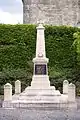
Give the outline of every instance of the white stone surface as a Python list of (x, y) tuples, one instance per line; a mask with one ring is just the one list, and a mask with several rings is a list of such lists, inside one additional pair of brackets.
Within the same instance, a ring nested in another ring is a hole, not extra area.
[(63, 94), (68, 94), (68, 92), (69, 82), (66, 80), (64, 80), (63, 83)]
[(45, 29), (42, 24), (39, 24), (37, 28), (36, 27), (37, 31), (37, 35), (36, 46), (36, 56), (37, 57), (33, 58), (33, 63), (35, 64), (36, 63), (41, 64), (39, 63), (47, 64), (48, 62), (48, 58), (46, 58), (45, 44), (45, 38), (44, 31)]
[(55, 90), (55, 86), (50, 86), (51, 90)]
[(8, 83), (4, 85), (4, 101), (8, 101), (12, 100), (12, 85)]
[(40, 25), (37, 27), (37, 35), (36, 48), (36, 57), (41, 57), (45, 58), (46, 57), (45, 50), (45, 42), (44, 31), (45, 29), (42, 24), (38, 24)]
[(31, 84), (32, 88), (37, 88), (38, 90), (38, 88), (42, 89), (42, 88), (46, 89), (50, 87), (50, 85), (49, 76), (47, 75), (33, 75), (33, 76)]
[(71, 102), (75, 102), (75, 85), (71, 83), (69, 84), (68, 95), (68, 101)]
[(16, 82), (15, 80), (15, 94), (20, 94), (21, 92), (21, 83), (18, 79)]
[(61, 103), (67, 103), (68, 101), (68, 95), (61, 94), (60, 104)]
[[(37, 35), (36, 46), (36, 56), (33, 60), (34, 66), (34, 74), (32, 78), (31, 87), (34, 88), (38, 89), (38, 88), (42, 89), (45, 88), (45, 89), (50, 87), (50, 83), (49, 79), (47, 66), (48, 60), (48, 58), (46, 58), (45, 45), (45, 40), (44, 31), (45, 29), (42, 24), (39, 24), (37, 28), (36, 27), (37, 31)], [(35, 75), (35, 67), (36, 63), (38, 65), (46, 65), (46, 75), (40, 74), (42, 75)]]

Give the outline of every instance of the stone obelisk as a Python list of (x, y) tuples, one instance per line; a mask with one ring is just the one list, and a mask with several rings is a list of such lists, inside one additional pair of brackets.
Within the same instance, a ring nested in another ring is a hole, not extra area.
[(50, 83), (48, 73), (47, 62), (48, 64), (48, 58), (46, 58), (45, 45), (45, 40), (44, 31), (45, 29), (42, 24), (39, 24), (38, 28), (37, 26), (37, 33), (36, 48), (36, 56), (33, 60), (34, 66), (34, 71), (32, 81), (31, 86), (37, 88), (46, 88), (50, 87)]

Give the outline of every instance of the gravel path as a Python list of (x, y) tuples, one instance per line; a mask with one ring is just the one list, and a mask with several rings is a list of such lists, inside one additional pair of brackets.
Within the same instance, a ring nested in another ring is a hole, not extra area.
[(53, 110), (44, 110), (46, 111), (42, 110), (34, 110), (20, 109), (5, 109), (1, 108), (0, 111), (0, 120), (80, 120), (80, 110), (76, 111), (69, 111), (67, 110), (68, 111)]

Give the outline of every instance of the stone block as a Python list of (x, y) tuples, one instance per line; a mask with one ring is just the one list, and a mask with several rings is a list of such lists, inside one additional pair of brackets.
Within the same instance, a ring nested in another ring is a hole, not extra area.
[(8, 101), (12, 100), (12, 85), (8, 83), (4, 85), (4, 101)]
[(63, 94), (68, 94), (68, 88), (69, 84), (67, 80), (64, 80), (63, 83)]
[(15, 80), (15, 94), (20, 94), (21, 92), (21, 83), (18, 79), (16, 82)]
[(69, 84), (68, 95), (68, 101), (71, 102), (75, 102), (75, 85), (71, 83)]

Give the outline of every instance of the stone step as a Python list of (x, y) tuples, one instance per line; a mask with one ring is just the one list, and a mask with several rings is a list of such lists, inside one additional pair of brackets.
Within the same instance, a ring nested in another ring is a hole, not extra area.
[(77, 105), (76, 102), (70, 103), (37, 103), (39, 104), (35, 103), (28, 103), (24, 102), (26, 103), (22, 103), (18, 102), (20, 103), (14, 101), (12, 102), (3, 102), (3, 107), (6, 108), (20, 108), (33, 109), (77, 109)]

